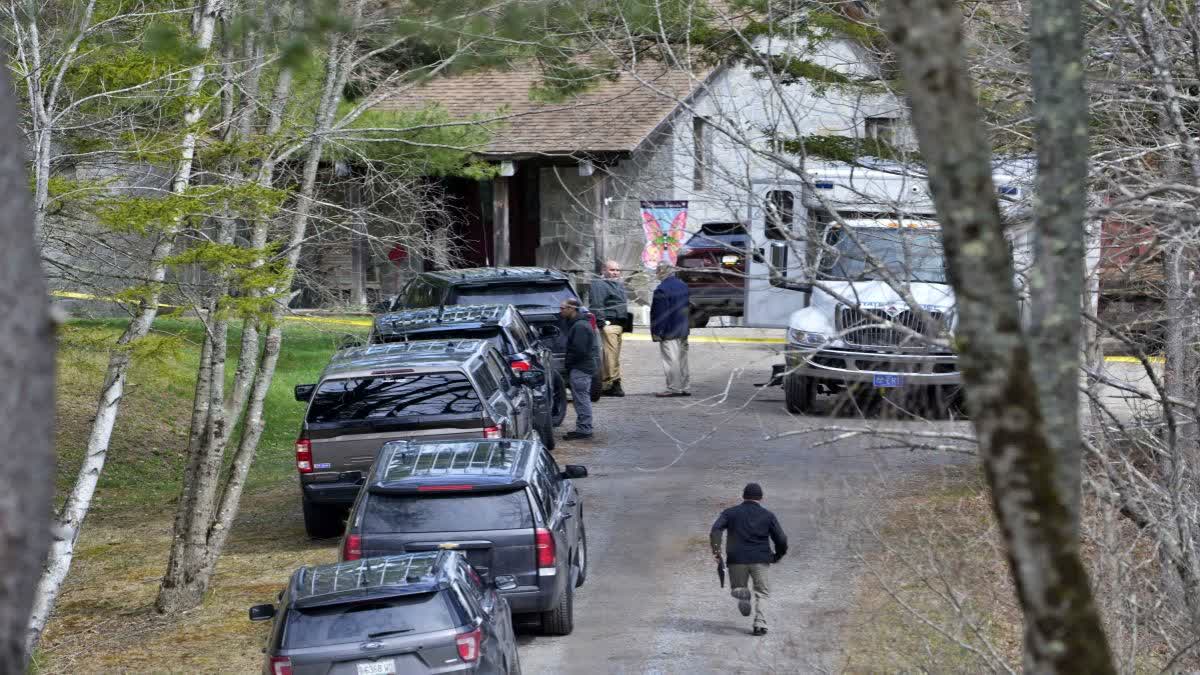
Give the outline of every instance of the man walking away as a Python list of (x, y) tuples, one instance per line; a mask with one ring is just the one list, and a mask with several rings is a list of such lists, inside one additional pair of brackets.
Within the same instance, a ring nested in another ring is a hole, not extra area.
[[(751, 595), (748, 581), (753, 583), (754, 601), (753, 636), (767, 635), (765, 604), (769, 596), (768, 566), (781, 560), (788, 550), (787, 539), (775, 515), (759, 503), (763, 497), (763, 490), (758, 483), (748, 483), (743, 490), (743, 503), (723, 511), (713, 525), (710, 534), (710, 541), (714, 557), (721, 562), (722, 531), (728, 530), (726, 549), (732, 596), (738, 600), (739, 610), (743, 616), (751, 616)], [(769, 543), (774, 542), (774, 553)]]
[(668, 389), (655, 395), (661, 397), (690, 396), (690, 377), (688, 364), (689, 309), (690, 299), (687, 285), (675, 276), (673, 266), (662, 262), (656, 270), (660, 282), (653, 294), (651, 309), (651, 329), (652, 339), (659, 344)]
[(560, 305), (560, 315), (566, 325), (566, 346), (565, 363), (577, 417), (575, 430), (564, 435), (564, 439), (571, 440), (592, 438), (592, 419), (591, 384), (595, 368), (593, 334), (589, 323), (580, 311), (580, 304), (578, 300), (571, 298), (562, 301)]
[(603, 389), (605, 396), (624, 397), (621, 382), (620, 357), (622, 344), (623, 324), (628, 313), (626, 289), (620, 277), (621, 272), (619, 264), (614, 260), (606, 261), (603, 279), (592, 281), (589, 301), (591, 310), (605, 320), (603, 331), (604, 366), (603, 379)]

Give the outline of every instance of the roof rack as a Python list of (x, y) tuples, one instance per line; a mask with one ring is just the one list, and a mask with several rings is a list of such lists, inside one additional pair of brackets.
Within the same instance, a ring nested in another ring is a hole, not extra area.
[(390, 587), (401, 587), (431, 580), (436, 577), (436, 568), (441, 551), (431, 551), (357, 560), (306, 568), (298, 581), (295, 599), (303, 601), (341, 594), (348, 592)]
[(515, 479), (520, 470), (518, 463), (530, 442), (518, 440), (481, 440), (430, 442), (392, 441), (383, 446), (369, 490), (378, 493), (460, 490), (481, 491), (517, 488), (523, 486), (523, 482)]
[(366, 346), (348, 348), (335, 353), (332, 362), (345, 362), (367, 360), (385, 357), (412, 355), (468, 355), (478, 350), (486, 342), (476, 339), (463, 339), (461, 340), (420, 340), (396, 343), (375, 344)]
[(440, 308), (430, 308), (405, 310), (379, 315), (375, 320), (376, 332), (383, 334), (391, 334), (446, 324), (467, 323), (491, 323), (498, 322), (510, 305), (492, 304), (490, 305), (451, 305)]

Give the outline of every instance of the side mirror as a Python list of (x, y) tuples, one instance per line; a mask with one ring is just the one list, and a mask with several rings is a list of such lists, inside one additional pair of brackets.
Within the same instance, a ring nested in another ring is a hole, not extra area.
[(275, 614), (275, 606), (270, 604), (261, 604), (250, 607), (249, 612), (249, 619), (252, 621), (265, 621), (274, 618)]
[(546, 380), (545, 373), (538, 370), (531, 370), (518, 373), (518, 381), (526, 386), (533, 387), (540, 387), (544, 385)]
[(514, 577), (506, 575), (496, 576), (494, 581), (494, 585), (498, 590), (505, 591), (513, 590), (517, 588), (517, 583)]
[(316, 387), (316, 384), (301, 384), (295, 386), (294, 391), (295, 400), (302, 402), (307, 402), (311, 399)]
[(566, 465), (564, 470), (561, 474), (561, 478), (566, 479), (574, 479), (585, 478), (589, 475), (586, 467), (582, 465)]
[(350, 348), (363, 346), (366, 342), (359, 336), (350, 334), (346, 334), (338, 339), (337, 348), (339, 350)]

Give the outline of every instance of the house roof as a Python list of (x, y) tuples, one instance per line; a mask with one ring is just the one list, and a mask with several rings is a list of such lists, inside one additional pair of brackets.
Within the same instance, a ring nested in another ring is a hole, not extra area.
[(535, 101), (531, 94), (542, 80), (542, 71), (536, 66), (516, 66), (506, 70), (488, 70), (437, 78), (426, 84), (380, 102), (378, 110), (406, 110), (438, 104), (455, 120), (475, 118), (483, 120), (491, 133), (489, 142), (477, 152), (490, 157), (514, 157), (544, 155), (568, 155), (633, 152), (675, 111), (680, 101), (688, 97), (702, 85), (710, 70), (692, 72), (671, 67), (657, 61), (647, 60), (632, 68), (627, 65), (619, 69), (612, 78), (599, 77), (582, 93), (561, 102)]

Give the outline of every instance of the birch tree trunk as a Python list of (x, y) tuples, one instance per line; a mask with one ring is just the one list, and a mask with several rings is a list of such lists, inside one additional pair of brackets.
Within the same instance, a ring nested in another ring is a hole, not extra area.
[[(1035, 673), (1114, 673), (1105, 635), (1081, 559), (1069, 504), (1056, 481), (1059, 462), (1047, 433), (1029, 349), (1022, 334), (1011, 259), (996, 198), (989, 147), (968, 73), (961, 17), (953, 0), (894, 0), (886, 17), (888, 32), (899, 53), (913, 113), (912, 117), (930, 178), (931, 189), (943, 231), (949, 276), (957, 298), (960, 364), (987, 480), (1026, 627), (1025, 670)], [(1074, 296), (1074, 312), (1078, 311), (1079, 294)]]
[[(0, 215), (0, 379), (6, 384), (0, 391), (0, 424), (5, 428), (5, 470), (0, 473), (0, 604), (0, 673), (25, 673), (29, 650), (26, 638), (34, 591), (48, 548), (54, 484), (54, 461), (53, 452), (55, 343), (29, 201), (30, 192), (24, 165), (25, 152), (13, 96), (0, 97), (0, 201), (6, 205)], [(0, 91), (11, 92), (8, 69), (0, 73)]]
[[(31, 654), (44, 629), (71, 564), (75, 547), (107, 457), (108, 448), (124, 391), (134, 343), (147, 335), (157, 315), (161, 289), (167, 270), (165, 261), (173, 249), (177, 223), (161, 232), (152, 250), (148, 275), (150, 282), (131, 322), (122, 334), (110, 356), (95, 418), (89, 437), (84, 459), (75, 483), (57, 520), (52, 547), (41, 579), (37, 586), (35, 608), (28, 625), (27, 648)], [(196, 141), (194, 127), (203, 112), (195, 103), (186, 110), (183, 121), (186, 129), (171, 188), (174, 194), (182, 194), (190, 184)], [(216, 19), (223, 0), (207, 0), (201, 8), (193, 37), (195, 49), (205, 53), (211, 47)], [(204, 81), (207, 69), (203, 60), (191, 69), (185, 92), (187, 100), (194, 100)]]
[[(175, 531), (170, 562), (161, 584), (156, 604), (158, 610), (167, 614), (199, 606), (211, 581), (219, 557), (237, 514), (241, 493), (263, 429), (262, 409), (274, 372), (282, 342), (281, 317), (287, 303), (281, 302), (276, 305), (248, 404), (241, 440), (223, 484), (219, 470), (223, 453), (213, 453), (188, 485), (183, 485), (184, 499), (191, 499), (193, 511), (183, 531)], [(353, 41), (345, 34), (331, 30), (326, 47), (327, 60), (321, 95), (314, 117), (313, 130), (291, 219), (291, 229), (286, 247), (286, 279), (290, 280), (297, 267), (315, 195), (317, 175), (326, 137), (331, 129), (341, 95), (353, 63)], [(363, 0), (353, 0), (350, 11), (352, 24), (356, 27), (362, 14)]]

